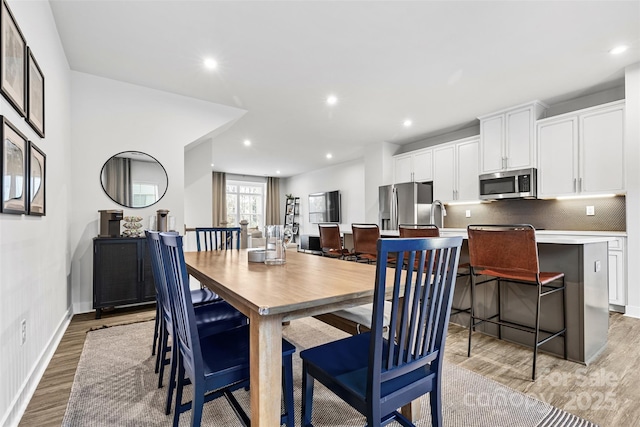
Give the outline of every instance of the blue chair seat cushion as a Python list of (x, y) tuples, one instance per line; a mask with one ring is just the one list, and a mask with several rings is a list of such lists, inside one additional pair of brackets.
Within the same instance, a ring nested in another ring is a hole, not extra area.
[[(331, 389), (333, 384), (339, 384), (345, 391), (361, 400), (366, 399), (367, 371), (369, 352), (370, 331), (305, 350), (300, 353), (301, 358), (314, 377)], [(431, 391), (432, 381), (434, 376), (429, 363), (418, 369), (381, 383), (381, 396), (383, 403), (386, 398), (392, 398), (395, 391), (413, 383), (420, 384), (416, 397)], [(383, 354), (388, 347), (388, 343), (385, 339)]]
[(230, 328), (247, 324), (247, 317), (225, 301), (219, 301), (213, 303), (196, 306), (194, 308), (196, 326), (201, 336), (207, 336), (215, 334)]
[(206, 288), (201, 289), (191, 290), (191, 300), (194, 305), (198, 305), (221, 300), (221, 298), (214, 292)]
[[(221, 332), (201, 339), (200, 343), (203, 360), (203, 370), (205, 377), (214, 377), (216, 381), (223, 383), (230, 384), (235, 382), (247, 380), (249, 377), (250, 337), (249, 324), (229, 329)], [(283, 357), (292, 355), (297, 348), (288, 341), (282, 338), (282, 353)]]

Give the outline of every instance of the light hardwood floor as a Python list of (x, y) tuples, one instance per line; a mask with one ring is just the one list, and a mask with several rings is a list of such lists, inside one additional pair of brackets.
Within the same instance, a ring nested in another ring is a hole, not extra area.
[[(588, 367), (541, 353), (538, 357), (538, 378), (536, 382), (530, 381), (531, 359), (531, 349), (490, 338), (480, 334), (475, 334), (472, 357), (467, 359), (467, 329), (454, 325), (450, 326), (447, 341), (446, 360), (466, 368), (503, 384), (594, 422), (602, 426), (629, 427), (640, 426), (640, 320), (628, 318), (618, 314), (610, 314), (609, 340), (606, 350)], [(37, 427), (60, 426), (63, 418), (77, 365), (87, 332), (92, 329), (154, 319), (155, 310), (147, 308), (119, 309), (104, 313), (102, 319), (96, 320), (92, 313), (74, 316), (21, 421), (20, 427)], [(484, 396), (460, 396), (471, 405), (485, 403)]]

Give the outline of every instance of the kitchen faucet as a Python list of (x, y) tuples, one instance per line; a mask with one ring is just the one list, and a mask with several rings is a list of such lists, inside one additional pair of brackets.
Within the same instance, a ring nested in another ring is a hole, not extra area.
[[(446, 214), (446, 210), (444, 205), (442, 201), (436, 199), (432, 202), (431, 206), (430, 215), (430, 223), (438, 225), (440, 228), (444, 228), (444, 217)], [(439, 225), (435, 223), (435, 211), (436, 205), (440, 205), (440, 223)]]

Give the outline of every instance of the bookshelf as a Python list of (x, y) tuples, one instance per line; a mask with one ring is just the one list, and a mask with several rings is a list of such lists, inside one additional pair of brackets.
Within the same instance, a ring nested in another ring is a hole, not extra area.
[(285, 216), (284, 227), (290, 227), (293, 233), (292, 242), (298, 242), (299, 224), (299, 220), (298, 218), (300, 214), (300, 197), (287, 197), (286, 201), (285, 210)]

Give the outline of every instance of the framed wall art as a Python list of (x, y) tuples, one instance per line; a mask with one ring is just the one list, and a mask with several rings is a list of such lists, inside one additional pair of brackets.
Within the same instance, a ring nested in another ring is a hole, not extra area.
[(26, 42), (5, 0), (1, 0), (2, 2), (0, 10), (0, 91), (3, 95), (24, 118), (26, 115), (26, 108), (27, 104), (26, 95)]
[(25, 136), (16, 129), (4, 116), (0, 116), (2, 148), (1, 151), (2, 159), (0, 165), (0, 176), (2, 180), (0, 187), (0, 196), (1, 200), (0, 213), (23, 214), (27, 212), (27, 166), (28, 142)]
[(27, 121), (36, 132), (39, 135), (44, 139), (44, 76), (36, 59), (33, 55), (33, 51), (27, 47), (27, 108)]
[(44, 122), (45, 118), (44, 97), (44, 77), (31, 49), (27, 48), (28, 53), (27, 57), (28, 61), (27, 72), (27, 121), (40, 137), (44, 137)]
[(46, 156), (33, 142), (29, 142), (29, 150), (28, 177), (29, 175), (28, 188), (29, 199), (28, 208), (28, 215), (44, 216), (46, 212), (45, 210), (46, 202)]

